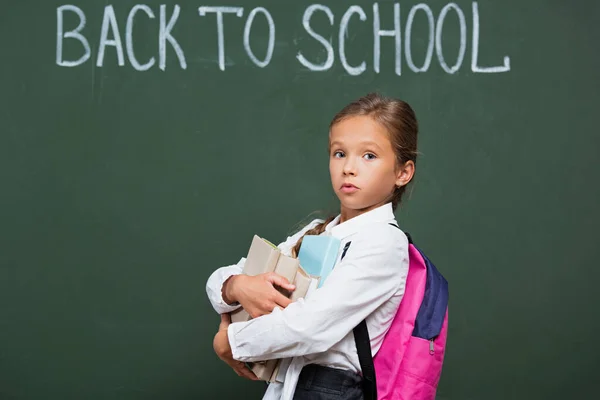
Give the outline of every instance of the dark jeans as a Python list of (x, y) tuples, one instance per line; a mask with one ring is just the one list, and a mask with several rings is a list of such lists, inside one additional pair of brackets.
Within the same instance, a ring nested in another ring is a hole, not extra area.
[(302, 369), (293, 399), (296, 400), (363, 400), (362, 383), (362, 377), (353, 372), (311, 364), (306, 366)]

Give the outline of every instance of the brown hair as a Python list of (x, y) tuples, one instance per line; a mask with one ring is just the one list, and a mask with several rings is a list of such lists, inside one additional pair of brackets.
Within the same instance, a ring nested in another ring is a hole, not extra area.
[[(356, 116), (369, 116), (386, 128), (394, 151), (396, 155), (397, 166), (403, 165), (408, 161), (413, 161), (416, 166), (418, 124), (415, 113), (409, 104), (399, 99), (385, 97), (377, 93), (371, 93), (350, 103), (334, 116), (329, 126), (329, 130), (336, 124), (345, 119)], [(406, 189), (406, 186), (396, 187), (389, 200), (392, 204), (393, 210), (397, 208)], [(306, 232), (305, 235), (319, 235), (336, 216), (332, 216)], [(302, 236), (291, 251), (297, 257), (302, 241)]]

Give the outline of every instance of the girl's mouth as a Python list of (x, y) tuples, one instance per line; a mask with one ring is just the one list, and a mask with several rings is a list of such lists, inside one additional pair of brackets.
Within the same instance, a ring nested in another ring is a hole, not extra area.
[(341, 191), (344, 193), (353, 193), (359, 190), (359, 188), (354, 185), (349, 183), (346, 183), (341, 186)]

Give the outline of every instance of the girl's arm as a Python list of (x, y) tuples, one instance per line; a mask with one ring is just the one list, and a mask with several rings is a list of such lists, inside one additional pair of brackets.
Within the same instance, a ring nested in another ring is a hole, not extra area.
[[(211, 274), (206, 284), (206, 291), (210, 302), (217, 313), (222, 314), (231, 312), (242, 306), (254, 317), (259, 316), (255, 314), (261, 310), (260, 314), (269, 313), (273, 310), (273, 305), (277, 304), (283, 307), (288, 306), (281, 303), (286, 300), (280, 293), (273, 288), (265, 287), (265, 281), (285, 287), (282, 280), (286, 278), (274, 276), (263, 276), (262, 279), (246, 280), (244, 283), (248, 290), (226, 290), (231, 296), (228, 303), (223, 297), (224, 289), (233, 289), (231, 288), (223, 288), (227, 281), (227, 286), (233, 282), (227, 280), (233, 276), (242, 274), (243, 269), (246, 258), (241, 258), (237, 264), (219, 268)], [(278, 248), (284, 253), (289, 255), (291, 249), (305, 232), (312, 228), (322, 220), (316, 219), (278, 245)], [(239, 299), (232, 295), (237, 292), (239, 295)], [(265, 308), (265, 303), (270, 307), (267, 311)], [(261, 292), (265, 296), (258, 296)]]
[(344, 260), (337, 265), (323, 286), (311, 294), (306, 301), (300, 300), (291, 304), (283, 310), (276, 309), (270, 314), (246, 322), (230, 324), (227, 333), (233, 356), (236, 360), (250, 362), (312, 354), (326, 351), (342, 339), (363, 320), (394, 295), (403, 291), (408, 271), (408, 241), (401, 231), (393, 227), (384, 225), (360, 233), (355, 236)]

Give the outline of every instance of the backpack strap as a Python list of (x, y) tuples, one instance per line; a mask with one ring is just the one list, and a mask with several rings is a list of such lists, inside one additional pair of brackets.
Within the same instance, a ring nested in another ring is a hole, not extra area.
[(342, 260), (346, 254), (347, 251), (350, 246), (351, 242), (352, 241), (350, 241), (346, 243), (344, 247), (341, 255), (341, 259), (339, 260)]
[(359, 361), (361, 367), (363, 380), (362, 385), (364, 400), (377, 400), (377, 391), (376, 378), (370, 343), (370, 339), (366, 322), (366, 320), (362, 320), (353, 330)]
[[(408, 232), (404, 232), (404, 233), (407, 237), (409, 244), (413, 244), (413, 241), (411, 236)], [(389, 223), (389, 225), (390, 225), (397, 228), (398, 229), (400, 229), (399, 226), (393, 223)]]
[[(358, 324), (353, 330), (359, 361), (361, 367), (363, 378), (363, 394), (365, 400), (377, 400), (377, 392), (376, 377), (370, 343), (370, 339), (365, 319)], [(413, 244), (411, 236), (407, 233), (405, 233), (410, 244)], [(391, 225), (399, 229), (400, 229), (396, 224), (388, 223)], [(349, 243), (344, 250), (343, 255), (345, 255)]]

